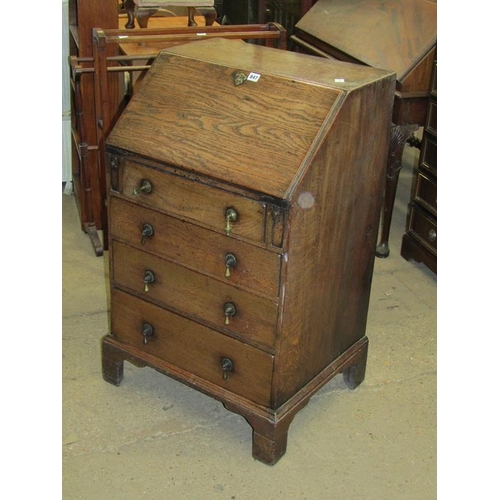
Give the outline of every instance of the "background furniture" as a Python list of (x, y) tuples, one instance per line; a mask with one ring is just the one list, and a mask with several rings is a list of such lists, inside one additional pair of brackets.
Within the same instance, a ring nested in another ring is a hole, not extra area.
[(215, 21), (217, 14), (214, 4), (214, 0), (155, 0), (151, 1), (145, 0), (124, 0), (123, 4), (129, 20), (125, 26), (129, 30), (135, 27), (134, 19), (136, 19), (141, 28), (147, 28), (150, 17), (157, 13), (160, 9), (165, 10), (177, 7), (182, 7), (187, 9), (188, 13), (188, 26), (197, 26), (195, 19), (195, 12), (204, 17), (206, 26), (211, 26)]
[(412, 259), (425, 265), (435, 273), (437, 273), (437, 59), (434, 66), (431, 91), (428, 106), (426, 123), (424, 128), (418, 168), (414, 172), (412, 187), (412, 198), (408, 208), (408, 213), (406, 227), (406, 233), (403, 237), (401, 251), (401, 255), (407, 260)]
[(116, 386), (122, 381), (124, 360), (156, 369), (223, 402), (227, 409), (242, 415), (253, 427), (253, 457), (272, 465), (285, 453), (288, 428), (294, 416), (326, 382), (340, 372), (351, 389), (364, 379), (368, 342), (365, 332), (395, 80), (393, 72), (320, 59), (233, 40), (213, 38), (162, 50), (107, 139), (110, 237), (111, 331), (102, 341), (103, 378)]
[[(103, 141), (111, 127), (125, 106), (131, 90), (124, 78), (124, 74), (140, 74), (146, 72), (159, 50), (168, 46), (200, 38), (198, 33), (209, 32), (206, 36), (239, 37), (243, 39), (260, 39), (283, 47), (284, 31), (281, 27), (266, 25), (222, 28), (218, 25), (203, 27), (204, 18), (199, 15), (195, 18), (200, 27), (188, 27), (186, 17), (153, 17), (149, 23), (152, 29), (125, 30), (126, 14), (120, 14), (119, 3), (115, 0), (69, 0), (70, 61), (71, 91), (72, 171), (73, 188), (83, 231), (88, 234), (96, 256), (101, 256), (106, 248), (106, 220), (105, 195), (106, 191), (103, 149)], [(96, 47), (92, 31), (99, 26), (101, 34), (109, 28), (115, 30), (123, 26), (124, 32), (117, 34), (113, 43), (103, 42), (106, 38), (99, 39), (104, 45)], [(132, 58), (125, 60), (119, 57), (138, 54), (135, 65)], [(101, 70), (95, 79), (96, 71), (100, 66)], [(99, 79), (99, 75), (105, 75), (106, 79)]]
[(310, 0), (224, 0), (222, 9), (223, 15), (221, 22), (223, 24), (234, 24), (257, 23), (275, 22), (280, 24), (286, 29), (288, 37), (293, 34), (295, 25), (302, 15), (306, 12), (309, 7), (304, 6), (310, 4)]
[[(78, 59), (81, 72), (71, 72), (72, 105), (71, 113), (72, 143), (72, 178), (75, 197), (78, 208), (82, 229), (89, 235), (96, 255), (102, 255), (104, 248), (98, 232), (103, 228), (104, 207), (102, 203), (101, 167), (99, 160), (97, 141), (97, 122), (94, 109), (95, 95), (92, 72), (84, 71), (92, 67), (93, 44), (92, 39), (92, 27), (99, 26), (106, 28), (118, 28), (118, 6), (116, 0), (69, 0), (70, 56)], [(113, 76), (109, 81), (110, 89), (110, 99), (107, 105), (114, 112), (118, 105), (118, 80)], [(116, 53), (116, 48), (109, 48), (108, 56)]]
[(382, 215), (381, 237), (377, 250), (378, 257), (387, 257), (389, 253), (389, 231), (404, 145), (418, 127), (425, 124), (428, 98), (431, 86), (431, 78), (437, 40), (437, 4), (427, 0), (318, 0), (297, 24), (291, 39), (298, 51), (324, 57), (395, 71), (398, 76), (394, 100), (392, 136), (388, 158), (384, 207)]

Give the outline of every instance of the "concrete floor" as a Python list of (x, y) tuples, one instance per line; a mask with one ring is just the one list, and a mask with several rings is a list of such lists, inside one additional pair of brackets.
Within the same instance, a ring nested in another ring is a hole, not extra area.
[(329, 382), (295, 418), (289, 430), (287, 453), (274, 467), (268, 467), (251, 457), (251, 428), (243, 418), (224, 409), (222, 404), (148, 368), (137, 368), (126, 362), (124, 380), (119, 388), (102, 381), (100, 365), (100, 338), (108, 333), (107, 256), (95, 258), (88, 236), (81, 232), (73, 196), (63, 195), (63, 482), (63, 498), (93, 500), (235, 499), (240, 500), (301, 499), (425, 500), (436, 498), (436, 320), (436, 276), (423, 266), (403, 260), (399, 254), (410, 193), (412, 168), (418, 151), (406, 148), (393, 219), (390, 242), (392, 253), (388, 259), (376, 259), (367, 331), (370, 342), (366, 379), (358, 389), (351, 391), (345, 387), (341, 375)]

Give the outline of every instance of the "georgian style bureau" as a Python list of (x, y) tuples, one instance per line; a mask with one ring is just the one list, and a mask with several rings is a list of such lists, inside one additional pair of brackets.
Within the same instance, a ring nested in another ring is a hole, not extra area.
[(243, 416), (253, 428), (253, 456), (266, 464), (275, 464), (286, 451), (288, 428), (294, 416), (325, 383), (341, 372), (348, 387), (355, 388), (364, 379), (368, 341), (365, 333), (395, 82), (395, 73), (230, 40), (214, 39), (177, 46), (161, 52), (107, 139), (111, 320), (111, 332), (102, 341), (103, 379), (118, 386), (123, 378), (123, 361), (153, 368), (221, 401), (227, 409)]

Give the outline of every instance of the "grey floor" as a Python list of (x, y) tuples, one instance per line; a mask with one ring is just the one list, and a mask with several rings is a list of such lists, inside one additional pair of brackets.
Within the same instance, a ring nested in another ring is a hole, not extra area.
[(273, 468), (252, 459), (251, 453), (251, 428), (242, 417), (229, 412), (218, 402), (148, 368), (137, 368), (125, 362), (125, 377), (119, 388), (102, 381), (100, 368), (100, 339), (108, 332), (107, 257), (96, 258), (86, 235), (81, 232), (73, 195), (62, 195), (63, 298), (63, 498), (92, 500), (165, 499), (235, 499), (239, 500), (306, 499), (426, 500), (436, 498), (437, 477), (436, 470), (436, 276), (422, 265), (405, 261), (399, 254), (411, 184), (411, 175), (417, 151), (407, 147), (396, 200), (390, 241), (392, 253), (388, 259), (376, 259), (367, 331), (370, 342), (367, 371), (364, 383), (354, 391), (347, 390), (340, 375), (324, 387), (295, 418), (289, 430), (287, 453)]

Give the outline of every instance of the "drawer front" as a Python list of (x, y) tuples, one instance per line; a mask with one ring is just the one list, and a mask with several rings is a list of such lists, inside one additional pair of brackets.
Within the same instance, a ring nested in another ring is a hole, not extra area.
[[(111, 197), (110, 204), (111, 236), (143, 250), (159, 255), (185, 266), (226, 281), (230, 284), (240, 285), (268, 296), (278, 296), (281, 261), (281, 256), (275, 253), (232, 238), (228, 238), (212, 231), (140, 206), (134, 205), (120, 199)], [(142, 233), (145, 227), (147, 232), (152, 230), (152, 235), (143, 237)]]
[(437, 223), (433, 219), (429, 217), (420, 210), (414, 205), (411, 209), (409, 231), (416, 238), (420, 241), (432, 252), (437, 256)]
[[(129, 289), (146, 299), (152, 300), (213, 327), (226, 332), (242, 340), (273, 350), (274, 348), (278, 309), (277, 303), (271, 300), (242, 290), (148, 253), (136, 249), (118, 242), (113, 242), (113, 278), (116, 285)], [(225, 309), (229, 305), (233, 305), (235, 314), (226, 316)], [(152, 272), (154, 281), (145, 285), (145, 277)]]
[(437, 103), (431, 101), (429, 105), (427, 120), (426, 126), (427, 130), (435, 135), (437, 135)]
[[(131, 201), (135, 203), (139, 202), (150, 207), (201, 223), (212, 228), (219, 233), (226, 234), (226, 211), (232, 208), (236, 213), (236, 221), (229, 222), (230, 234), (244, 237), (257, 242), (265, 242), (265, 229), (266, 209), (265, 204), (212, 187), (200, 183), (183, 177), (145, 167), (127, 159), (122, 159), (122, 175), (120, 183), (120, 192)], [(145, 180), (151, 184), (151, 192), (144, 191), (134, 194), (143, 184)]]
[(437, 141), (426, 133), (424, 133), (421, 152), (421, 162), (422, 166), (428, 169), (435, 175), (437, 175)]
[[(152, 304), (115, 289), (112, 293), (111, 332), (120, 341), (138, 348), (179, 368), (197, 376), (216, 384), (221, 387), (263, 405), (269, 406), (270, 400), (270, 392), (273, 363), (273, 356)], [(233, 363), (232, 371), (226, 371), (225, 379), (221, 363), (225, 357)], [(147, 330), (148, 336), (143, 335), (144, 324), (153, 328)]]
[(433, 212), (434, 216), (437, 212), (437, 186), (435, 182), (421, 172), (418, 172), (417, 176), (416, 195), (416, 199), (429, 210)]

